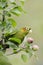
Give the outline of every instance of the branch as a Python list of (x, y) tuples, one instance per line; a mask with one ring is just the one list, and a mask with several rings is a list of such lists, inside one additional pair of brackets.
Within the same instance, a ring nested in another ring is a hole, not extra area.
[(17, 50), (16, 49), (13, 53), (9, 54), (5, 54), (8, 56), (11, 55), (16, 54), (24, 50), (26, 48), (21, 48)]

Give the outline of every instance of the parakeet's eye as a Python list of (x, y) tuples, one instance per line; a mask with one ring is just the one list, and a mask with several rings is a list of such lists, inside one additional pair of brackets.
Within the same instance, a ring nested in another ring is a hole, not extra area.
[(31, 30), (31, 28), (28, 29)]

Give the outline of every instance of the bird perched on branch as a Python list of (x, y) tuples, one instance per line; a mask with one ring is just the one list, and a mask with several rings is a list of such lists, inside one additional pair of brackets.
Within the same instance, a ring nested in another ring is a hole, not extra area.
[(20, 45), (23, 41), (25, 37), (29, 32), (31, 29), (30, 27), (29, 29), (25, 27), (23, 28), (22, 28), (16, 32), (10, 33), (12, 34), (7, 34), (9, 35), (5, 36), (5, 40), (8, 41), (12, 42), (17, 45)]

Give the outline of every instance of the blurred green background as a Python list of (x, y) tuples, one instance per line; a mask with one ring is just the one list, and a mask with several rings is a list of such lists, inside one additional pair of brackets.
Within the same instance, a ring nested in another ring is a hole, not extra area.
[(34, 57), (30, 58), (25, 64), (21, 59), (20, 54), (16, 55), (13, 55), (8, 57), (10, 62), (13, 64), (11, 65), (43, 65), (43, 0), (27, 0), (25, 3), (24, 8), (27, 12), (27, 14), (23, 14), (19, 17), (14, 17), (17, 22), (17, 26), (18, 28), (26, 26), (31, 27), (33, 31), (32, 34), (28, 35), (34, 38), (34, 44), (38, 44), (40, 48), (37, 54), (38, 54), (39, 59), (37, 61)]

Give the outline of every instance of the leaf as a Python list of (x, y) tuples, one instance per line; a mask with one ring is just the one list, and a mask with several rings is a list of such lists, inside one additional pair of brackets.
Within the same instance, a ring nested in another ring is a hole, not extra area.
[(2, 26), (2, 22), (0, 20), (0, 26)]
[(14, 28), (16, 25), (16, 23), (14, 19), (10, 18), (8, 20), (11, 24)]
[(7, 37), (11, 34), (9, 31), (8, 33), (4, 33), (4, 36)]
[(18, 48), (13, 50), (15, 54), (19, 53), (21, 50), (21, 48)]
[(14, 5), (16, 5), (16, 4), (15, 0), (10, 0), (10, 3)]
[(22, 53), (21, 57), (24, 62), (27, 62), (28, 58), (27, 55), (23, 54)]
[(6, 12), (5, 14), (10, 17), (11, 17), (11, 13), (7, 11)]
[(24, 5), (25, 0), (20, 0), (21, 4)]
[(38, 55), (34, 54), (35, 59), (38, 60), (39, 60), (39, 59)]
[(2, 9), (2, 5), (0, 1), (0, 9)]
[(14, 2), (14, 0), (10, 0), (10, 2)]
[(0, 45), (0, 49), (2, 49), (2, 45)]
[(6, 22), (4, 22), (6, 21), (2, 22), (2, 26), (6, 27), (4, 26), (6, 26)]
[(0, 11), (2, 9), (1, 5), (0, 7)]
[(25, 12), (21, 6), (18, 6), (18, 10), (24, 13), (26, 13), (26, 10)]
[(6, 33), (4, 34), (6, 38), (7, 37), (10, 36), (11, 38), (11, 36), (16, 34), (17, 31), (15, 30), (16, 31)]
[(29, 57), (32, 57), (34, 53), (32, 50), (29, 50)]
[(11, 4), (16, 5), (16, 2), (12, 2)]
[(21, 13), (18, 9), (14, 9), (10, 12), (17, 16), (21, 15)]
[(15, 49), (19, 48), (13, 43), (8, 41), (6, 44), (9, 44), (10, 47), (14, 49)]
[(6, 2), (8, 0), (1, 0), (2, 2)]
[(13, 37), (8, 39), (11, 41), (16, 42), (19, 44), (21, 43), (21, 40), (19, 38)]
[(6, 26), (4, 32), (4, 33), (8, 33), (12, 32), (13, 29), (12, 28), (11, 23), (8, 23), (7, 21)]
[(21, 6), (18, 6), (14, 8), (10, 11), (17, 16), (21, 15), (22, 12), (24, 12)]
[(17, 9), (22, 12), (23, 10), (24, 9), (20, 6), (19, 6), (15, 8), (19, 8)]

